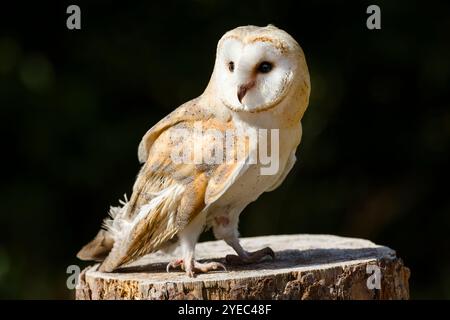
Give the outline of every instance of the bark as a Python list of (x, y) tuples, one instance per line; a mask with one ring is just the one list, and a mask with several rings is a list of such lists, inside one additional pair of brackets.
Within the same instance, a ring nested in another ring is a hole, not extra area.
[[(243, 266), (227, 266), (228, 272), (216, 271), (205, 274), (199, 274), (194, 278), (189, 278), (180, 270), (168, 273), (164, 270), (167, 262), (177, 257), (176, 253), (170, 255), (159, 252), (147, 256), (115, 273), (97, 272), (98, 264), (87, 268), (80, 274), (75, 297), (80, 300), (115, 299), (221, 299), (225, 300), (244, 299), (293, 299), (297, 300), (322, 299), (409, 299), (409, 287), (408, 283), (410, 271), (392, 249), (377, 245), (367, 240), (324, 235), (279, 235), (240, 239), (245, 249), (253, 251), (269, 246), (275, 251), (276, 257), (274, 261), (268, 260), (256, 264)], [(200, 260), (225, 262), (223, 258), (228, 254), (235, 253), (222, 240), (197, 244), (196, 257)]]

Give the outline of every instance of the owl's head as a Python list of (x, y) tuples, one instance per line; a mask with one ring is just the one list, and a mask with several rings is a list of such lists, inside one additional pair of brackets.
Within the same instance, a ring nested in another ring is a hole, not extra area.
[(297, 91), (299, 86), (305, 86), (309, 97), (309, 76), (303, 52), (298, 43), (286, 32), (271, 25), (266, 27), (247, 26), (234, 29), (226, 33), (218, 43), (214, 74), (218, 96), (223, 104), (231, 110), (243, 112), (257, 112), (273, 108), (293, 92)]

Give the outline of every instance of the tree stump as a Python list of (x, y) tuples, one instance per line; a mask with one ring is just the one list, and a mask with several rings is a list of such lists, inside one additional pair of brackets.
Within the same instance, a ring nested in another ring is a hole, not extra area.
[[(194, 278), (189, 278), (180, 270), (166, 273), (166, 263), (176, 257), (180, 257), (176, 253), (169, 255), (159, 252), (148, 255), (115, 273), (97, 272), (98, 264), (86, 268), (79, 276), (76, 292), (76, 299), (196, 299), (221, 299), (225, 300), (246, 299), (409, 299), (408, 282), (410, 271), (396, 255), (395, 251), (387, 247), (377, 245), (367, 240), (326, 235), (280, 235), (248, 238), (241, 238), (243, 247), (251, 251), (270, 246), (275, 252), (275, 260), (268, 259), (257, 264), (238, 266), (227, 266), (228, 271), (216, 271), (205, 274), (199, 274)], [(222, 241), (198, 243), (196, 250), (196, 259), (226, 263), (223, 258), (228, 254), (234, 254), (233, 250)]]

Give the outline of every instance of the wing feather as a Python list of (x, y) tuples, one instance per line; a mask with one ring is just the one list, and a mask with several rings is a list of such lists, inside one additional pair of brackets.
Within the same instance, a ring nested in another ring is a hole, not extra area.
[[(212, 139), (199, 140), (192, 130), (193, 126), (200, 122), (205, 128), (218, 130), (223, 133), (232, 127), (231, 121), (226, 122), (220, 121), (209, 115), (199, 117), (195, 107), (191, 107), (189, 111), (176, 111), (174, 115), (168, 117), (149, 131), (142, 140), (139, 153), (141, 162), (145, 157), (145, 162), (136, 180), (131, 198), (112, 219), (105, 223), (114, 240), (114, 245), (110, 253), (100, 267), (100, 271), (112, 271), (125, 264), (131, 262), (144, 255), (158, 250), (168, 241), (172, 239), (192, 221), (205, 207), (218, 199), (240, 175), (245, 168), (245, 160), (230, 163), (226, 162), (212, 164), (179, 163), (173, 160), (172, 155), (174, 147), (191, 148), (193, 144), (200, 144), (206, 145), (210, 148), (220, 142), (223, 148), (223, 142)], [(181, 128), (187, 129), (189, 133), (177, 142), (173, 140), (174, 130)]]

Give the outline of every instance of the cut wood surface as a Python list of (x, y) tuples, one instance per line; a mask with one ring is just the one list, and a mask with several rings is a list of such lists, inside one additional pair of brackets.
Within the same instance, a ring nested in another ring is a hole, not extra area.
[[(88, 267), (80, 274), (76, 291), (76, 299), (206, 299), (329, 299), (409, 299), (409, 270), (390, 248), (377, 245), (367, 240), (326, 235), (280, 235), (246, 238), (241, 239), (243, 247), (252, 251), (268, 246), (275, 250), (275, 261), (269, 259), (256, 264), (240, 266), (227, 266), (228, 271), (216, 271), (205, 274), (199, 274), (194, 278), (189, 278), (180, 270), (166, 272), (166, 266), (169, 261), (178, 257), (177, 252), (170, 255), (157, 252), (146, 256), (118, 272), (110, 273), (97, 272), (98, 264)], [(224, 257), (228, 254), (234, 254), (233, 250), (222, 241), (212, 241), (197, 244), (196, 257), (200, 260), (225, 262)]]

